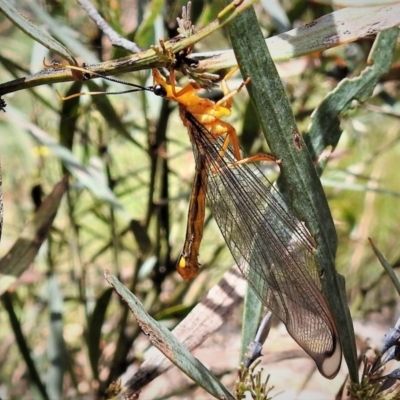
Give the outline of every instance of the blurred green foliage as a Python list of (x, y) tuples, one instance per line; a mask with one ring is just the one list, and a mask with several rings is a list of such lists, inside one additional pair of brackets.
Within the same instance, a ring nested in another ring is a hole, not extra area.
[[(145, 93), (105, 97), (84, 96), (64, 103), (59, 100), (54, 87), (44, 86), (6, 96), (7, 112), (0, 120), (0, 134), (5, 214), (0, 255), (7, 252), (35, 211), (38, 192), (49, 193), (65, 171), (63, 149), (46, 147), (25, 123), (32, 124), (57, 143), (61, 143), (79, 163), (49, 237), (30, 268), (3, 296), (3, 306), (0, 310), (0, 393), (2, 398), (93, 398), (102, 396), (111, 382), (116, 381), (129, 365), (139, 362), (143, 348), (134, 345), (141, 332), (126, 307), (113, 297), (102, 273), (106, 268), (119, 277), (141, 301), (151, 315), (161, 315), (165, 326), (174, 327), (233, 263), (214, 222), (208, 217), (201, 253), (202, 270), (198, 279), (189, 283), (182, 281), (174, 270), (184, 237), (188, 199), (194, 168), (190, 145), (175, 106)], [(364, 104), (356, 104), (342, 120), (343, 135), (322, 177), (339, 236), (337, 268), (346, 277), (350, 304), (354, 316), (362, 318), (371, 311), (393, 310), (397, 297), (368, 243), (370, 236), (387, 259), (397, 266), (400, 258), (398, 212), (400, 201), (396, 166), (400, 155), (398, 68), (377, 86), (372, 98)], [(357, 76), (364, 67), (374, 39), (366, 39), (315, 55), (291, 61), (279, 67), (300, 129), (306, 131), (313, 111), (342, 78)], [(144, 46), (176, 34), (176, 19), (184, 2), (98, 2), (94, 4), (112, 27), (122, 35)], [(58, 28), (57, 38), (85, 62), (95, 57), (101, 60), (116, 58), (128, 54), (111, 46), (80, 7), (69, 1), (48, 1), (42, 6)], [(41, 70), (43, 57), (50, 61), (53, 56), (0, 15), (1, 52), (0, 57), (0, 80), (4, 82)], [(230, 122), (235, 124), (248, 153), (266, 151), (262, 136), (241, 121), (252, 116), (245, 93), (236, 99)], [(330, 7), (298, 1), (283, 2), (291, 26), (307, 23), (331, 11)], [(221, 1), (195, 1), (193, 19), (198, 29), (212, 21), (223, 7)], [(230, 48), (226, 33), (220, 32), (196, 45), (196, 52)], [(29, 353), (23, 361), (15, 340), (16, 328), (11, 329), (11, 320), (18, 324)], [(44, 21), (27, 0), (17, 5), (29, 19), (40, 25)], [(259, 5), (260, 23), (267, 36), (277, 33), (275, 27)], [(122, 78), (148, 86), (149, 73), (136, 73)], [(76, 83), (56, 85), (61, 93), (80, 91)], [(120, 90), (114, 83), (95, 81), (107, 91)], [(30, 356), (38, 374), (36, 378), (26, 364)]]

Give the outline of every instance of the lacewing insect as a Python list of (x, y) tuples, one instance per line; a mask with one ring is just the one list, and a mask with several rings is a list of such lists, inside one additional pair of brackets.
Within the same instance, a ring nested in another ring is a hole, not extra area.
[[(223, 137), (223, 143), (219, 152), (222, 158), (227, 148), (231, 147), (235, 158), (235, 162), (231, 166), (241, 163), (264, 160), (270, 161), (275, 160), (271, 155), (263, 154), (258, 154), (251, 157), (242, 158), (237, 136), (234, 127), (220, 119), (223, 116), (229, 115), (233, 96), (240, 91), (247, 81), (242, 84), (236, 91), (228, 93), (224, 79), (223, 83), (225, 96), (216, 103), (206, 98), (200, 98), (196, 93), (196, 89), (190, 84), (181, 89), (167, 84), (157, 69), (153, 69), (154, 93), (160, 96), (177, 101), (181, 106), (181, 119), (187, 127), (187, 119), (183, 113), (184, 109), (198, 121), (202, 127), (211, 133), (213, 137)], [(200, 268), (198, 260), (199, 249), (203, 235), (203, 231), (205, 215), (205, 203), (207, 188), (208, 174), (206, 168), (207, 161), (196, 154), (196, 171), (190, 199), (185, 243), (177, 264), (177, 270), (184, 279), (192, 279), (197, 275)], [(225, 79), (236, 71), (232, 70)], [(175, 81), (172, 72), (171, 81)]]
[[(201, 208), (205, 192), (213, 215), (226, 242), (241, 271), (262, 301), (285, 325), (291, 336), (314, 360), (321, 374), (327, 378), (334, 378), (340, 369), (342, 352), (336, 326), (326, 301), (321, 292), (321, 284), (313, 257), (314, 242), (306, 228), (288, 208), (280, 195), (255, 164), (249, 162), (272, 158), (266, 154), (245, 158), (239, 146), (234, 128), (219, 118), (229, 114), (233, 92), (217, 103), (197, 97), (195, 88), (190, 84), (181, 89), (174, 87), (175, 81), (172, 76), (170, 86), (157, 70), (153, 70), (154, 93), (179, 103), (180, 117), (187, 128), (195, 156), (196, 172), (191, 199), (191, 204), (201, 192)], [(185, 248), (191, 243), (186, 236)], [(189, 226), (193, 217), (189, 212)]]
[(304, 225), (288, 207), (279, 193), (252, 161), (271, 160), (272, 156), (260, 154), (246, 158), (238, 143), (235, 128), (220, 118), (230, 114), (232, 98), (246, 82), (235, 92), (229, 93), (223, 80), (224, 98), (218, 102), (198, 97), (196, 88), (189, 84), (182, 88), (175, 86), (175, 79), (171, 73), (171, 84), (167, 83), (158, 70), (153, 69), (154, 86), (148, 88), (133, 85), (137, 88), (130, 91), (145, 90), (178, 103), (181, 118), (188, 131), (194, 153), (196, 168), (195, 177), (190, 200), (186, 238), (183, 251), (178, 262), (178, 270), (185, 279), (191, 279), (197, 274), (199, 267), (197, 259), (203, 232), (205, 205), (207, 199), (213, 215), (232, 255), (245, 277), (265, 306), (273, 312), (285, 325), (290, 335), (309, 355), (315, 362), (321, 374), (328, 379), (334, 378), (340, 369), (342, 352), (336, 325), (326, 301), (321, 292), (321, 283), (313, 256), (315, 245), (312, 237)]

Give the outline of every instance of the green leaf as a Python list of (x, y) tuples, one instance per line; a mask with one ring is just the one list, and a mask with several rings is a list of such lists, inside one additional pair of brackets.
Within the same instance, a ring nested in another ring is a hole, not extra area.
[(250, 285), (248, 285), (247, 288), (244, 306), (243, 316), (242, 323), (242, 333), (241, 354), (240, 358), (242, 362), (248, 350), (250, 343), (254, 340), (260, 320), (261, 314), (264, 308), (262, 303)]
[[(87, 46), (85, 46), (77, 35), (75, 30), (66, 25), (61, 23), (45, 10), (42, 4), (36, 0), (26, 0), (29, 6), (29, 8), (39, 21), (51, 32), (53, 36), (66, 45), (69, 49), (73, 49), (75, 55), (85, 60), (86, 63), (97, 63), (99, 60), (93, 51), (90, 51)], [(74, 63), (70, 65), (78, 65)]]
[(326, 15), (311, 22), (303, 26), (267, 39), (267, 44), (274, 61), (281, 61), (323, 50), (343, 44), (355, 41), (360, 38), (375, 34), (400, 24), (400, 4), (372, 7), (355, 7), (342, 9)]
[(105, 270), (105, 277), (118, 294), (127, 304), (145, 335), (149, 338), (150, 342), (156, 347), (180, 369), (195, 382), (213, 396), (220, 399), (229, 399), (234, 400), (233, 396), (206, 367), (185, 348), (175, 337), (170, 331), (162, 326), (147, 313), (137, 298), (115, 277)]
[[(228, 322), (235, 311), (240, 305), (243, 299), (245, 287), (245, 280), (236, 266), (225, 273), (219, 283), (210, 290), (205, 298), (189, 313), (185, 319), (178, 324), (172, 333), (188, 350), (193, 350), (202, 343), (208, 337), (224, 324)], [(134, 372), (132, 377), (129, 377), (125, 385), (128, 391), (136, 392), (140, 390), (147, 384), (167, 370), (173, 365), (164, 355), (154, 348), (150, 348), (144, 355), (144, 361), (137, 371)]]
[(5, 0), (0, 0), (0, 11), (11, 21), (20, 29), (33, 39), (41, 44), (50, 50), (58, 54), (65, 59), (72, 65), (77, 65), (76, 61), (70, 52), (59, 42), (43, 30), (39, 28), (30, 21), (19, 12), (9, 1)]
[(98, 363), (101, 353), (100, 348), (100, 344), (101, 334), (103, 326), (105, 319), (107, 309), (110, 301), (113, 290), (110, 288), (104, 291), (98, 299), (90, 319), (88, 327), (88, 347), (89, 357), (93, 375), (95, 379), (98, 379), (99, 369), (99, 363)]
[(64, 177), (60, 182), (55, 185), (51, 193), (45, 198), (31, 221), (27, 224), (19, 238), (5, 256), (0, 261), (0, 272), (1, 276), (0, 283), (0, 294), (4, 293), (30, 265), (34, 260), (42, 244), (47, 237), (59, 207), (62, 198), (67, 188), (67, 177)]
[(391, 265), (384, 257), (378, 249), (374, 244), (371, 238), (369, 238), (369, 241), (374, 252), (382, 266), (389, 276), (392, 281), (392, 282), (395, 287), (398, 294), (400, 295), (400, 283), (398, 278)]
[[(374, 89), (382, 76), (389, 71), (392, 61), (399, 32), (398, 28), (393, 28), (379, 34), (376, 39), (370, 57), (371, 66), (369, 66), (362, 71), (358, 77), (348, 78), (342, 80), (336, 88), (326, 96), (324, 100), (313, 113), (309, 133), (311, 144), (310, 150), (314, 159), (318, 158), (326, 148), (330, 146), (334, 149), (339, 141), (342, 131), (340, 124), (340, 116), (347, 112), (352, 105), (354, 100), (364, 102), (371, 96)], [(320, 160), (320, 168), (323, 168), (327, 160)]]
[(325, 195), (311, 158), (300, 136), (287, 98), (283, 86), (265, 42), (253, 8), (244, 12), (230, 24), (228, 28), (234, 50), (243, 76), (252, 78), (247, 87), (268, 144), (273, 154), (281, 161), (280, 188), (284, 188), (291, 200), (289, 206), (298, 218), (305, 223), (316, 243), (316, 250), (313, 254), (314, 264), (321, 279), (323, 293), (328, 302), (338, 327), (340, 337), (351, 378), (356, 382), (358, 381), (357, 360), (354, 332), (346, 297), (343, 277), (335, 272), (335, 257), (337, 245), (337, 236)]
[(14, 302), (13, 295), (9, 292), (5, 292), (7, 293), (2, 294), (0, 298), (5, 311), (7, 312), (16, 343), (29, 373), (30, 378), (40, 394), (42, 399), (46, 400), (50, 399), (46, 391), (46, 389), (41, 379), (38, 371), (34, 362), (32, 358), (31, 349), (25, 337), (23, 332), (21, 323), (18, 319), (13, 302)]

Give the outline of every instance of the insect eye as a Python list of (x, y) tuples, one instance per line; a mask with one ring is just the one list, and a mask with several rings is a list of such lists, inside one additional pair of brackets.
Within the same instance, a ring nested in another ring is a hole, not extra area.
[(164, 87), (160, 85), (155, 85), (153, 89), (154, 94), (161, 97), (165, 97), (167, 93)]

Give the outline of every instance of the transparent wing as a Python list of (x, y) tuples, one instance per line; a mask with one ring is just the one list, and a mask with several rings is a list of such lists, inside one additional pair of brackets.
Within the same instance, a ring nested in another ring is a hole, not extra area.
[(196, 160), (205, 158), (208, 177), (207, 197), (212, 213), (231, 252), (241, 271), (262, 301), (285, 325), (289, 333), (302, 348), (313, 358), (322, 374), (329, 378), (335, 377), (340, 367), (341, 359), (341, 349), (336, 327), (326, 302), (321, 292), (321, 286), (313, 256), (314, 248), (312, 238), (305, 227), (288, 208), (280, 195), (255, 164), (230, 165), (236, 161), (230, 147), (221, 158), (220, 151), (225, 137), (214, 138), (189, 112), (180, 112), (189, 131)]

